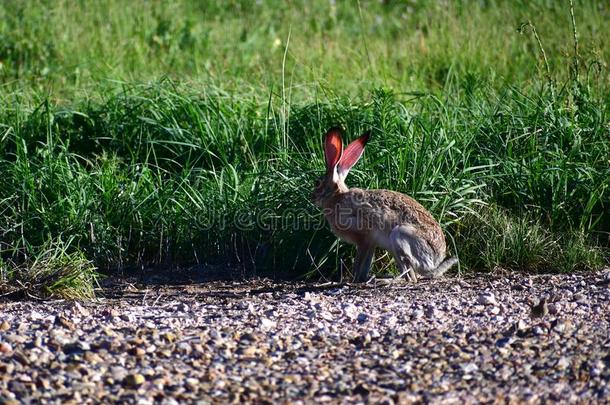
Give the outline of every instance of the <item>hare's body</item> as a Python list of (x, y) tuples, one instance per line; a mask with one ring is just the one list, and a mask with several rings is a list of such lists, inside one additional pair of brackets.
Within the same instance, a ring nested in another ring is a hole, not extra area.
[[(333, 231), (339, 238), (357, 246), (358, 251), (354, 266), (354, 276), (356, 281), (361, 282), (367, 279), (376, 247), (380, 247), (392, 253), (401, 272), (416, 280), (415, 272), (428, 277), (435, 277), (442, 274), (457, 262), (455, 257), (444, 261), (446, 254), (446, 244), (443, 232), (439, 224), (423, 206), (409, 196), (389, 190), (376, 190), (348, 189), (343, 180), (349, 170), (358, 160), (368, 139), (367, 134), (347, 147), (343, 157), (341, 153), (342, 144), (334, 140), (341, 147), (327, 146), (325, 150), (327, 155), (327, 175), (320, 179), (313, 196), (317, 205), (321, 208)], [(332, 133), (339, 137), (338, 129), (332, 129), (327, 136), (327, 144)], [(334, 149), (338, 151), (339, 157), (331, 156)]]
[(391, 246), (389, 238), (391, 232), (397, 226), (411, 226), (417, 229), (416, 233), (428, 243), (433, 251), (440, 255), (445, 255), (445, 239), (441, 228), (428, 211), (420, 204), (409, 196), (389, 190), (365, 190), (353, 188), (339, 194), (323, 206), (325, 214), (335, 234), (344, 240), (355, 244), (364, 239), (375, 239), (377, 246), (391, 251)]

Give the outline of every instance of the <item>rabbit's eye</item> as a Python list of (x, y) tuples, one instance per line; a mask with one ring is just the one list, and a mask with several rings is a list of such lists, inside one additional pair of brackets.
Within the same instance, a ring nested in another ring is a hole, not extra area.
[(321, 179), (317, 179), (315, 182), (315, 187), (318, 188), (322, 185), (322, 181)]

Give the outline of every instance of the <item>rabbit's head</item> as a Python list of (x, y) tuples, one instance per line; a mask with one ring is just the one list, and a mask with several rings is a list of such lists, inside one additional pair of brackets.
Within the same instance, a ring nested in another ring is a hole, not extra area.
[(325, 136), (324, 143), (324, 152), (326, 164), (326, 173), (316, 180), (312, 197), (317, 206), (324, 207), (333, 197), (349, 190), (345, 184), (345, 179), (351, 168), (355, 165), (362, 155), (365, 146), (368, 141), (370, 134), (367, 132), (352, 142), (343, 151), (343, 143), (340, 128), (335, 127), (328, 130)]

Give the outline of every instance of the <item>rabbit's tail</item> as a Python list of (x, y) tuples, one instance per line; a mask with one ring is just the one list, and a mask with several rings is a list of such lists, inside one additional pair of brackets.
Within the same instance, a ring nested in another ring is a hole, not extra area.
[(434, 278), (439, 277), (442, 275), (452, 267), (458, 263), (458, 259), (455, 257), (451, 257), (446, 259), (439, 265), (435, 268), (421, 268), (418, 272), (425, 277), (430, 278)]

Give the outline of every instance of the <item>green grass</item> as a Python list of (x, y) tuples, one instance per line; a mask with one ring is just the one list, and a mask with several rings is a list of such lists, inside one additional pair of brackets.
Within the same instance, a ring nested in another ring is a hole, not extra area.
[[(608, 262), (610, 186), (608, 51), (601, 40), (610, 34), (607, 20), (610, 8), (593, 2), (575, 3), (579, 47), (576, 71), (569, 6), (544, 1), (524, 2), (295, 2), (289, 8), (278, 2), (201, 2), (156, 2), (130, 7), (119, 1), (85, 3), (68, 1), (47, 3), (7, 2), (0, 5), (0, 146), (0, 275), (9, 288), (33, 286), (47, 295), (90, 296), (98, 273), (130, 269), (215, 264), (244, 269), (246, 273), (282, 277), (337, 272), (351, 256), (351, 247), (338, 243), (309, 199), (313, 181), (323, 169), (321, 138), (327, 128), (340, 123), (351, 137), (371, 128), (373, 136), (363, 159), (347, 180), (350, 185), (398, 190), (409, 194), (426, 205), (446, 228), (451, 251), (460, 257), (462, 271), (490, 271), (497, 267), (538, 272), (595, 269)], [(534, 24), (540, 45), (530, 27), (517, 31), (528, 19)], [(376, 267), (389, 268), (385, 256)], [(547, 55), (549, 75), (539, 45)]]
[(58, 297), (70, 299), (90, 299), (95, 297), (95, 288), (100, 276), (94, 264), (85, 255), (82, 251), (72, 247), (71, 242), (75, 239), (71, 239), (66, 242), (61, 240), (49, 241), (36, 249), (36, 255), (18, 264), (4, 265), (0, 261), (0, 267), (3, 279), (12, 281), (2, 285), (2, 297), (23, 298)]
[[(561, 81), (568, 76), (567, 57), (572, 51), (569, 9), (567, 2), (542, 0), (528, 1), (357, 1), (293, 1), (288, 4), (273, 0), (143, 1), (109, 0), (101, 2), (10, 0), (0, 3), (0, 76), (6, 88), (64, 102), (96, 93), (99, 88), (116, 88), (115, 81), (144, 82), (166, 75), (175, 80), (188, 81), (204, 88), (211, 84), (245, 97), (267, 98), (270, 89), (279, 94), (283, 90), (296, 101), (310, 103), (318, 91), (365, 97), (371, 89), (381, 86), (397, 88), (401, 91), (441, 90), (448, 81), (481, 80), (502, 88), (505, 84), (531, 86), (538, 81), (537, 71), (544, 71), (537, 43), (529, 28), (520, 36), (517, 28), (530, 19), (536, 27), (548, 56), (551, 72)], [(610, 35), (608, 3), (596, 1), (577, 1), (575, 11), (579, 29), (580, 52), (583, 60), (582, 73), (589, 82), (607, 87), (607, 73), (600, 75), (594, 62), (607, 63), (610, 50), (604, 46), (604, 39)]]
[(553, 232), (538, 218), (531, 214), (515, 215), (495, 206), (488, 206), (481, 213), (468, 217), (462, 225), (464, 233), (460, 235), (460, 250), (466, 252), (467, 262), (470, 270), (488, 271), (498, 269), (505, 269), (517, 271), (543, 272), (566, 272), (598, 269), (604, 261), (604, 254), (602, 249), (593, 245), (585, 232), (577, 232), (572, 229), (564, 232)]

